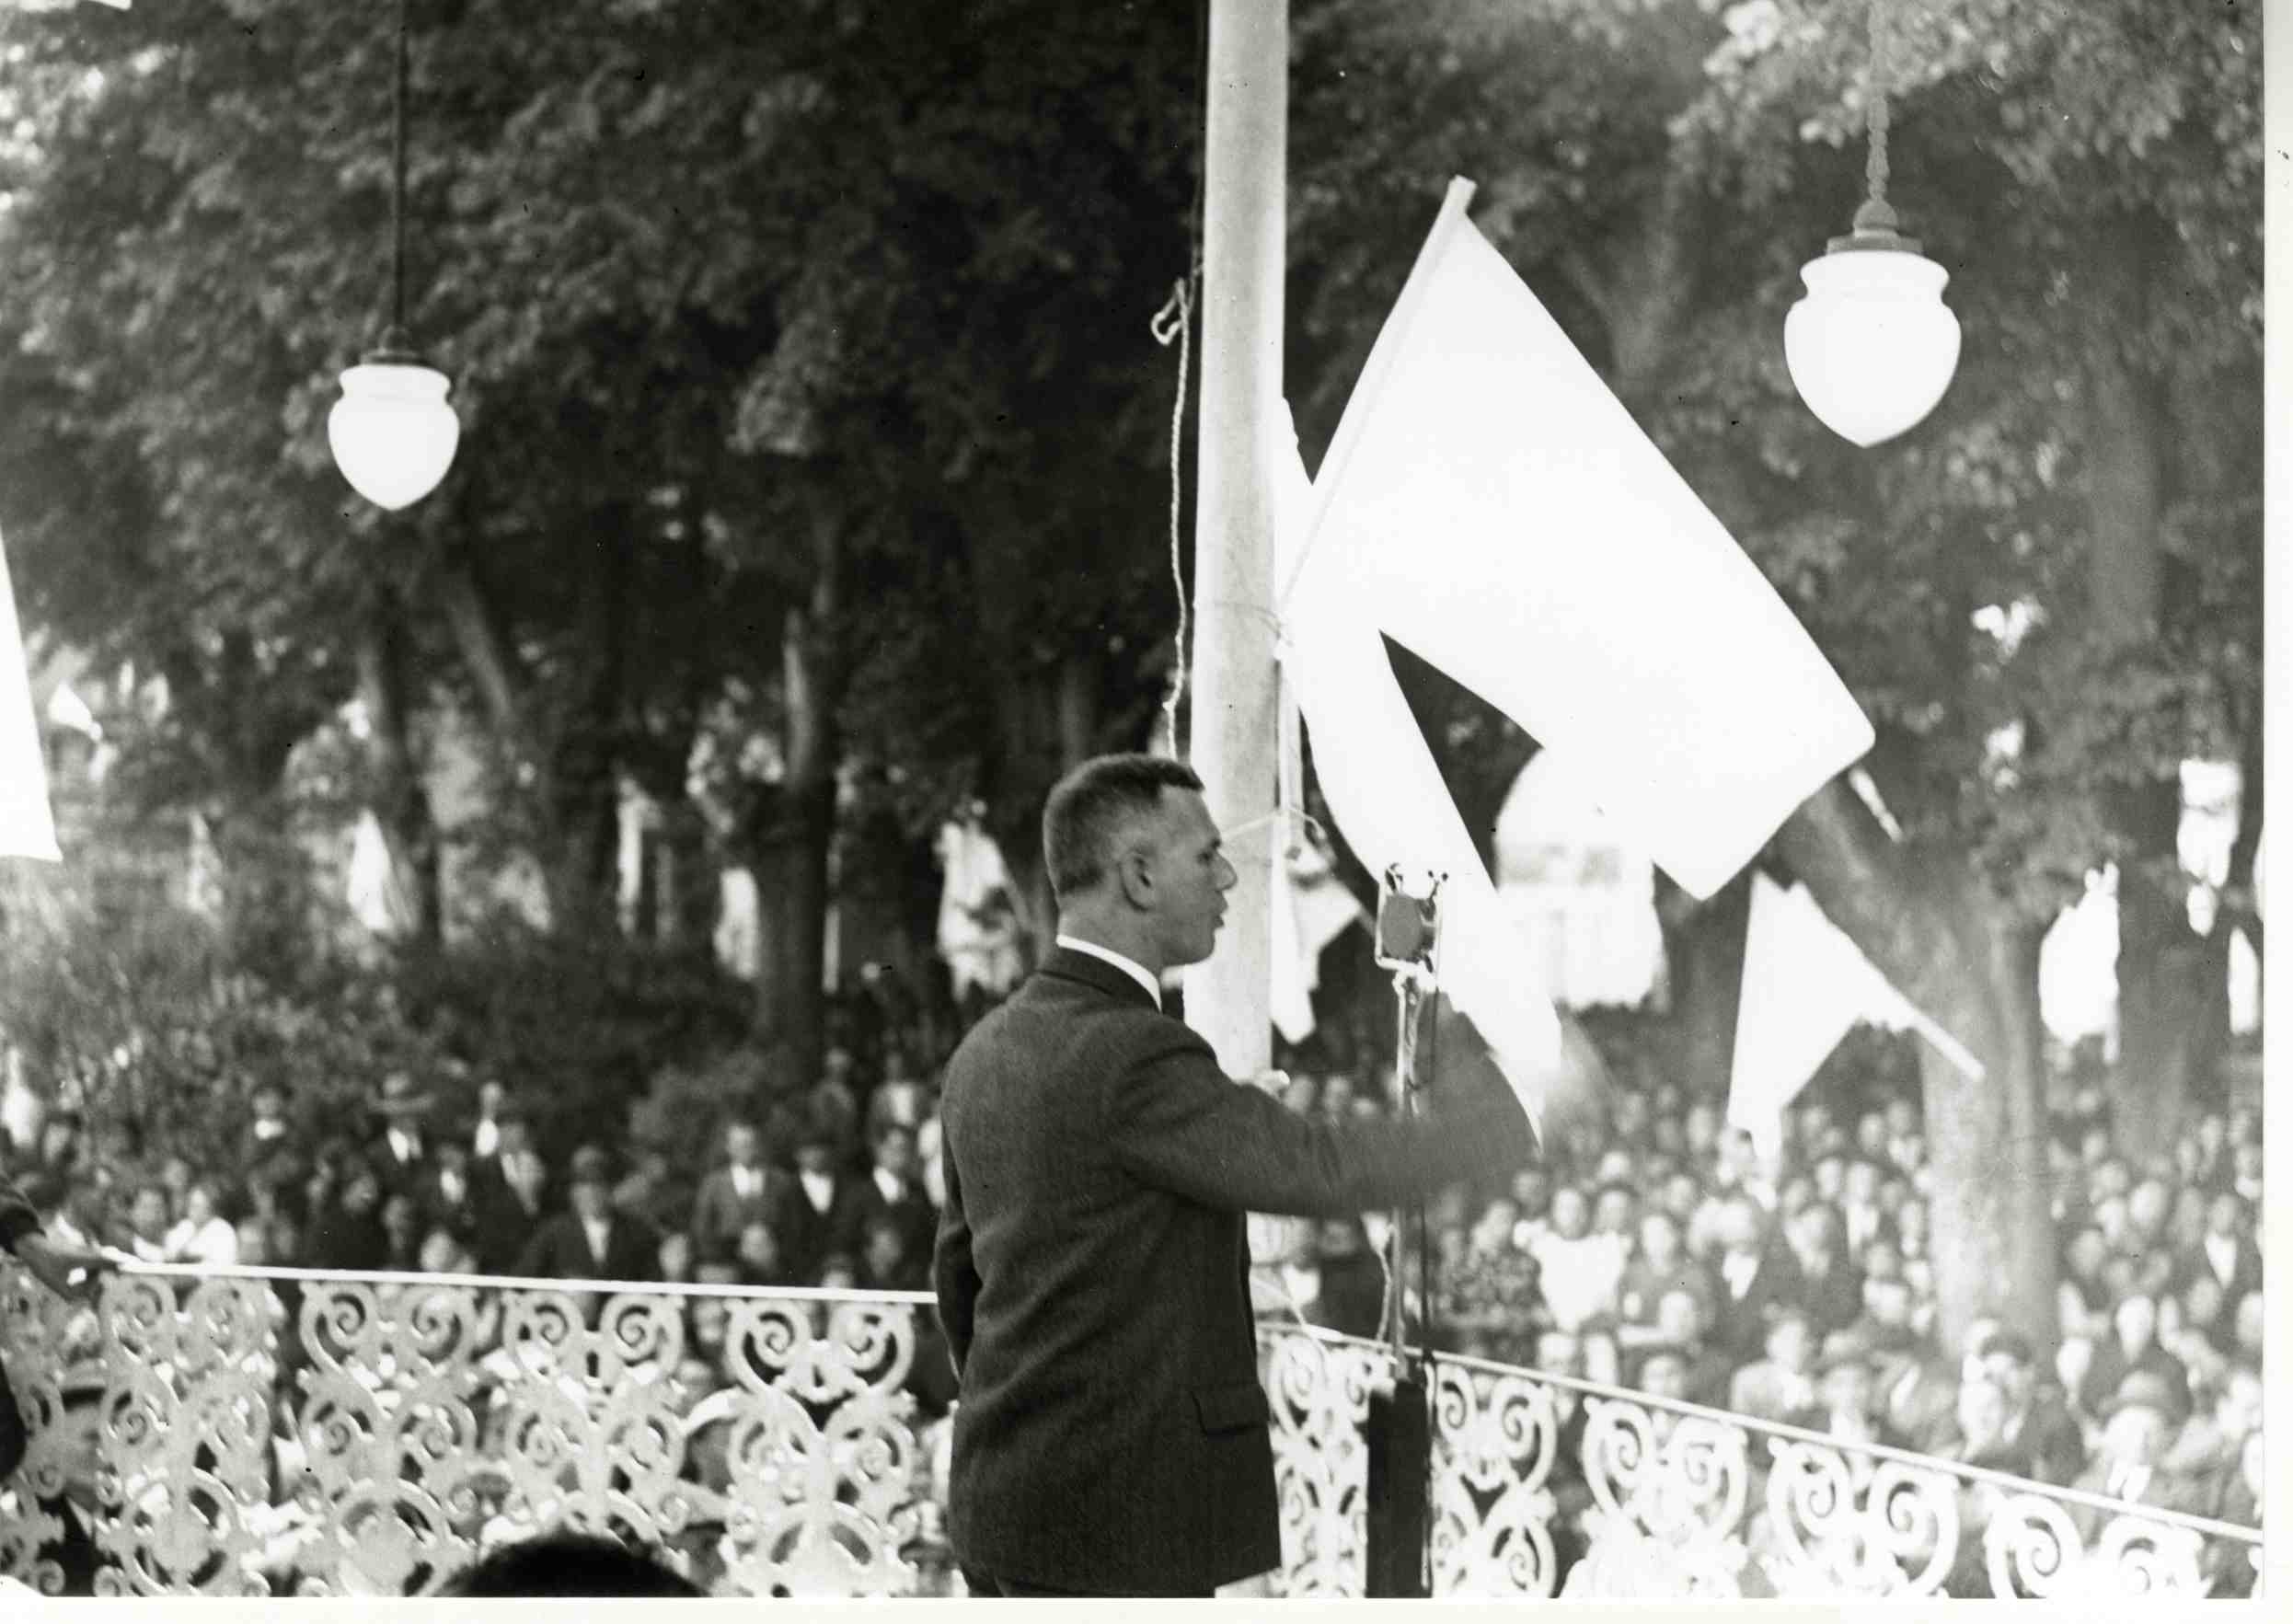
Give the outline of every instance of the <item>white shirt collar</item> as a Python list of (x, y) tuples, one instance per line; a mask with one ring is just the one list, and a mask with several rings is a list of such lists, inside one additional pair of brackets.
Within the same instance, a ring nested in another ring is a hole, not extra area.
[(1122, 971), (1148, 993), (1158, 1011), (1163, 1008), (1159, 984), (1145, 967), (1127, 956), (1110, 949), (1071, 935), (1061, 933), (1054, 938), (1055, 946), (1075, 950), (1110, 964)]
[(2204, 1238), (2204, 1248), (2218, 1273), (2226, 1276), (2233, 1274), (2237, 1257), (2237, 1241), (2234, 1236), (2223, 1236), (2208, 1231)]
[(889, 1169), (880, 1167), (873, 1169), (872, 1175), (875, 1185), (887, 1202), (896, 1202), (905, 1194), (905, 1186), (903, 1181)]

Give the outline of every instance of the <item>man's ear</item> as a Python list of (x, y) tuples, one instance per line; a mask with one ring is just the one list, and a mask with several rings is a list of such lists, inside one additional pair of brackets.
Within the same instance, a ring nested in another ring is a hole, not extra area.
[(1155, 901), (1155, 880), (1151, 853), (1142, 846), (1131, 846), (1120, 855), (1115, 864), (1118, 884), (1122, 894), (1130, 906), (1140, 911), (1151, 910)]

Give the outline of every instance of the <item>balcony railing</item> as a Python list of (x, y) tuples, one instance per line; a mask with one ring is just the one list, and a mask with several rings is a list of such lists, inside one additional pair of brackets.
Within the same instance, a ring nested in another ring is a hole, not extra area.
[[(2202, 1595), (2241, 1565), (2258, 1595), (2260, 1530), (2086, 1493), (1876, 1445), (1864, 1445), (1624, 1389), (1456, 1356), (1435, 1356), (1429, 1377), (1435, 1411), (1432, 1593), (1440, 1595), (1901, 1597)], [(1363, 1594), (1368, 1396), (1393, 1368), (1383, 1346), (1320, 1332), (1263, 1327), (1259, 1340), (1273, 1422), (1288, 1595), (1358, 1595)], [(1561, 1584), (1563, 1549), (1573, 1558)]]
[(488, 1548), (552, 1525), (626, 1532), (659, 1547), (710, 1590), (759, 1595), (905, 1595), (939, 1589), (938, 1502), (915, 1399), (905, 1390), (931, 1301), (925, 1294), (736, 1289), (268, 1269), (127, 1270), (105, 1281), (99, 1307), (72, 1308), (15, 1275), (0, 1292), (0, 1342), (32, 1438), (27, 1458), (0, 1499), (0, 1572), (51, 1592), (64, 1582), (57, 1549), (68, 1497), (93, 1538), (99, 1594), (398, 1594), (433, 1591)]
[[(928, 1296), (252, 1269), (135, 1269), (109, 1278), (96, 1307), (63, 1305), (14, 1273), (0, 1273), (0, 1344), (32, 1439), (26, 1460), (0, 1494), (0, 1574), (47, 1591), (63, 1586), (74, 1524), (102, 1594), (369, 1594), (433, 1591), (490, 1547), (550, 1526), (623, 1530), (667, 1551), (697, 1582), (720, 1594), (933, 1595), (958, 1589), (941, 1538), (945, 1434), (907, 1389), (919, 1355), (935, 1358)], [(1435, 1592), (1439, 1595), (2059, 1595), (2202, 1591), (2224, 1564), (2258, 1562), (2259, 1532), (1578, 1381), (1456, 1357), (1435, 1360)], [(1268, 1327), (1260, 1335), (1281, 1500), (1286, 1594), (1354, 1595), (1363, 1591), (1368, 1397), (1390, 1368), (1379, 1345)]]

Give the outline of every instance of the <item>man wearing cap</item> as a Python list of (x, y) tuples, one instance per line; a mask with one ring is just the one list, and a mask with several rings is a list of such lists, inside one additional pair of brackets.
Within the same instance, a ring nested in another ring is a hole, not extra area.
[(1204, 1595), (1278, 1567), (1281, 1552), (1267, 1401), (1258, 1381), (1244, 1221), (1249, 1212), (1336, 1217), (1414, 1201), (1462, 1178), (1509, 1176), (1532, 1152), (1525, 1115), (1461, 1018), (1444, 1019), (1430, 1115), (1422, 1119), (1315, 1122), (1224, 1074), (1205, 1042), (1161, 1008), (1160, 976), (1209, 957), (1235, 878), (1193, 771), (1173, 761), (1133, 754), (1088, 761), (1054, 787), (1043, 812), (1044, 867), (1059, 907), (1057, 945), (1031, 979), (974, 1029), (948, 1065), (942, 1098), (944, 1205), (933, 1265), (939, 1312), (960, 1382), (949, 1487), (950, 1540), (974, 1595)]
[(787, 1265), (801, 1282), (812, 1284), (829, 1254), (852, 1249), (859, 1217), (859, 1185), (838, 1166), (843, 1135), (840, 1124), (818, 1112), (805, 1111), (794, 1141), (797, 1171), (795, 1198), (788, 1203), (789, 1233), (784, 1237)]
[(276, 1081), (266, 1079), (254, 1086), (249, 1098), (250, 1118), (243, 1136), (240, 1157), (242, 1166), (252, 1169), (292, 1152), (291, 1129), (286, 1118), (286, 1094)]
[[(2128, 1373), (2101, 1410), (2102, 1437), (2095, 1462), (2071, 1485), (2078, 1490), (2120, 1501), (2183, 1510), (2183, 1488), (2159, 1466), (2180, 1426), (2180, 1402), (2169, 1381), (2154, 1370), (2136, 1369)], [(2080, 1503), (2068, 1506), (2087, 1549), (2091, 1549), (2108, 1515)]]
[(2041, 1382), (2034, 1348), (2020, 1333), (2010, 1329), (1993, 1331), (1978, 1350), (1985, 1378), (1998, 1387), (2007, 1399), (2008, 1413), (2002, 1441), (2023, 1453), (2030, 1476), (2050, 1483), (2066, 1484), (2080, 1471), (2085, 1454), (2081, 1432), (2057, 1391)]
[[(58, 1295), (72, 1297), (88, 1296), (101, 1274), (112, 1266), (105, 1255), (90, 1248), (60, 1241), (43, 1232), (40, 1214), (5, 1173), (0, 1171), (0, 1248), (13, 1254), (35, 1278)], [(29, 1440), (6, 1376), (5, 1365), (0, 1365), (0, 1482), (4, 1482), (19, 1463)]]
[(409, 1074), (400, 1071), (386, 1075), (373, 1107), (382, 1120), (385, 1129), (367, 1154), (386, 1195), (400, 1192), (411, 1192), (423, 1183), (431, 1169), (423, 1129), (432, 1102), (431, 1095)]
[(612, 1203), (613, 1168), (609, 1155), (600, 1147), (586, 1145), (574, 1152), (569, 1168), (570, 1210), (544, 1224), (528, 1243), (517, 1267), (518, 1274), (536, 1277), (637, 1281), (651, 1279), (658, 1273), (659, 1237), (647, 1221), (634, 1214), (616, 1211)]

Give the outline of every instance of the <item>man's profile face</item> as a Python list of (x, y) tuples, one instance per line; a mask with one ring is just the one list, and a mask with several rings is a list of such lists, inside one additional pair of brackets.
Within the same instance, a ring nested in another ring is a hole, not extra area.
[(1167, 788), (1162, 791), (1156, 819), (1141, 830), (1141, 845), (1146, 856), (1153, 882), (1153, 925), (1164, 968), (1194, 963), (1209, 958), (1225, 915), (1225, 894), (1236, 882), (1238, 874), (1223, 854), (1219, 833), (1200, 793)]

